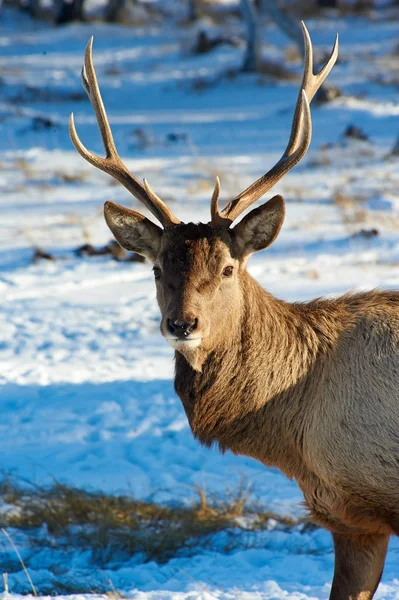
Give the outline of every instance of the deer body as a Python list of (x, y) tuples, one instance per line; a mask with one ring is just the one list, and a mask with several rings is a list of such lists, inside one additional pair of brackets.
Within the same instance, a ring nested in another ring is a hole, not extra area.
[(104, 216), (120, 245), (147, 257), (153, 265), (161, 317), (161, 332), (176, 352), (175, 388), (182, 401), (194, 436), (203, 444), (242, 454), (276, 467), (298, 482), (313, 520), (332, 531), (335, 551), (335, 566), (330, 600), (371, 600), (381, 577), (390, 534), (399, 534), (399, 292), (369, 292), (344, 296), (334, 300), (320, 299), (307, 303), (286, 303), (271, 296), (246, 271), (248, 256), (271, 245), (277, 236), (284, 220), (284, 199), (279, 195), (245, 215), (233, 228), (233, 221), (277, 182), (306, 154), (311, 138), (310, 102), (336, 61), (338, 47), (336, 42), (329, 60), (316, 76), (313, 72), (312, 44), (303, 24), (305, 51), (304, 72), (287, 149), (275, 166), (237, 196), (220, 212), (218, 205), (220, 187), (218, 178), (211, 202), (211, 221), (207, 224), (182, 223), (144, 181), (144, 186), (132, 175), (118, 156), (99, 90), (92, 59), (92, 39), (87, 46), (82, 81), (94, 108), (106, 151), (105, 159), (91, 153), (80, 141), (71, 115), (70, 134), (77, 151), (90, 163), (116, 178), (156, 216), (163, 228), (136, 212), (107, 201)]
[[(250, 456), (269, 466), (276, 466), (290, 478), (295, 478), (302, 490), (313, 520), (336, 533), (399, 533), (399, 293), (371, 293), (345, 296), (336, 300), (320, 300), (305, 304), (287, 304), (266, 293), (248, 274), (244, 297), (246, 305), (242, 319), (207, 359), (199, 373), (176, 351), (175, 389), (182, 401), (194, 436), (204, 445), (217, 444), (222, 450)], [(250, 330), (251, 336), (241, 337), (242, 330)]]

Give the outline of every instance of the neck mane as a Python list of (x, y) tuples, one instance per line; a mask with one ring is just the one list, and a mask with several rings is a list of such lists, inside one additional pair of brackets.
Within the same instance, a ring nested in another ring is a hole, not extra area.
[[(237, 324), (228, 331), (222, 345), (215, 347), (205, 360), (201, 372), (195, 371), (180, 353), (176, 353), (175, 389), (181, 399), (194, 435), (203, 444), (210, 446), (215, 443), (224, 451), (229, 449), (236, 453), (251, 455), (268, 464), (278, 465), (284, 463), (286, 473), (293, 444), (300, 444), (303, 422), (301, 415), (305, 409), (304, 397), (310, 398), (312, 389), (315, 395), (322, 379), (326, 357), (333, 351), (345, 321), (345, 309), (335, 301), (316, 301), (306, 304), (290, 304), (274, 298), (246, 273), (243, 282), (243, 309)], [(286, 427), (288, 419), (291, 427)]]

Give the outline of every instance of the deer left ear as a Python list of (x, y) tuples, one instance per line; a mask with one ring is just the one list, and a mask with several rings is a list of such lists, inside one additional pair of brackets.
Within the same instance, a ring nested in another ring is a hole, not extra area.
[(104, 206), (104, 214), (106, 222), (120, 245), (127, 250), (132, 251), (144, 256), (154, 263), (158, 255), (161, 243), (162, 229), (141, 214), (112, 202), (107, 201)]
[(267, 247), (272, 244), (278, 235), (284, 220), (285, 212), (285, 204), (282, 196), (276, 195), (266, 203), (248, 213), (233, 229), (236, 248), (238, 258), (242, 258)]

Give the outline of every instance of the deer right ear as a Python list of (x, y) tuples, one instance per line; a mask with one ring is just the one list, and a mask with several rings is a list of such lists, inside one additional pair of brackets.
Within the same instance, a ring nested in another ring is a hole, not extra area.
[(263, 249), (269, 246), (276, 238), (280, 230), (284, 220), (285, 212), (285, 204), (282, 196), (276, 195), (266, 203), (248, 213), (233, 229), (237, 254), (239, 258), (243, 258), (255, 252)]
[(104, 214), (106, 222), (119, 244), (124, 248), (144, 256), (154, 263), (158, 255), (160, 247), (162, 234), (162, 229), (141, 214), (112, 202), (107, 201), (104, 206)]

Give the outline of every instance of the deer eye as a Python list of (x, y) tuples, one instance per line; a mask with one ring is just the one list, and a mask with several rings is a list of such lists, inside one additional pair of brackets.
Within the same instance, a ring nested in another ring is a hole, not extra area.
[(233, 274), (234, 269), (233, 266), (228, 266), (223, 269), (222, 274), (225, 277), (231, 277)]
[(160, 279), (161, 275), (161, 269), (159, 267), (155, 266), (153, 268), (154, 278), (156, 279)]

